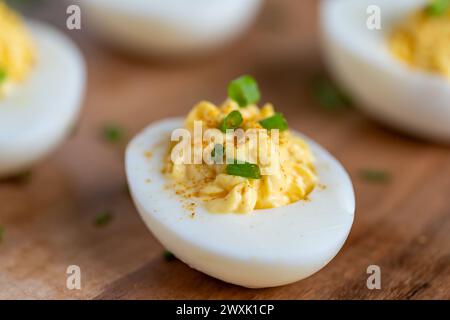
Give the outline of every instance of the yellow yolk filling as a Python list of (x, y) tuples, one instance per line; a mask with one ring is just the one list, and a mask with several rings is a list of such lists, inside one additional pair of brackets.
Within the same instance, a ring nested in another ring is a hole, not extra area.
[(438, 16), (434, 16), (427, 13), (426, 10), (421, 10), (414, 13), (402, 24), (395, 29), (390, 38), (390, 47), (393, 54), (399, 59), (405, 62), (410, 66), (440, 74), (450, 78), (450, 9)]
[(19, 16), (9, 8), (8, 8), (4, 2), (0, 0), (0, 96), (5, 93), (12, 83), (16, 83), (22, 81), (27, 75), (32, 67), (34, 59), (34, 48), (31, 39), (25, 26)]
[[(314, 158), (306, 142), (287, 131), (279, 132), (277, 155), (268, 163), (255, 162), (261, 167), (271, 167), (270, 175), (262, 175), (260, 179), (251, 179), (238, 176), (234, 176), (226, 174), (226, 164), (174, 164), (169, 154), (163, 171), (171, 178), (173, 183), (170, 187), (174, 188), (179, 195), (183, 195), (187, 198), (195, 197), (203, 199), (206, 207), (210, 212), (225, 213), (246, 213), (256, 209), (274, 208), (286, 205), (306, 198), (316, 185), (317, 179), (314, 167)], [(268, 104), (261, 108), (253, 105), (241, 108), (232, 100), (227, 100), (220, 108), (209, 102), (202, 102), (196, 105), (189, 114), (185, 122), (185, 127), (192, 132), (194, 128), (194, 121), (202, 121), (203, 129), (217, 128), (224, 117), (234, 110), (238, 110), (242, 114), (243, 122), (240, 127), (244, 129), (255, 128), (265, 130), (271, 140), (273, 135), (261, 126), (257, 121), (273, 116), (274, 112), (272, 105)], [(233, 142), (233, 147), (238, 155), (238, 149), (248, 147), (247, 142)], [(244, 158), (239, 160), (250, 161)]]

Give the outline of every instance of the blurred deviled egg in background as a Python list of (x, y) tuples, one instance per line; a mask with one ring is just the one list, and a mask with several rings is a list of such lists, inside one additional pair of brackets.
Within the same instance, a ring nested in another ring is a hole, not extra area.
[(158, 0), (79, 0), (89, 19), (89, 25), (95, 29), (97, 33), (111, 43), (139, 54), (151, 54), (174, 55), (201, 53), (218, 48), (239, 36), (252, 22), (259, 10), (262, 0), (169, 0), (162, 1)]
[[(450, 143), (450, 0), (395, 0), (323, 0), (321, 6), (321, 24), (324, 55), (334, 76), (354, 97), (362, 108), (379, 120), (413, 134)], [(380, 28), (374, 28), (369, 20), (379, 13)]]
[(2, 1), (0, 1), (0, 177), (10, 176), (27, 169), (36, 161), (42, 158), (56, 147), (64, 138), (72, 128), (78, 115), (85, 85), (85, 67), (83, 59), (79, 51), (69, 39), (58, 31), (51, 27), (38, 22), (30, 21), (25, 22)]

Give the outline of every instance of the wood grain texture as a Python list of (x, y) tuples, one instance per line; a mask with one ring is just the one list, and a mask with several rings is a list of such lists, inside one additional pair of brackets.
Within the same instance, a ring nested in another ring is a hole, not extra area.
[[(450, 148), (411, 138), (376, 124), (356, 109), (337, 114), (323, 111), (312, 98), (309, 86), (311, 75), (323, 72), (317, 38), (316, 1), (270, 0), (266, 5), (255, 26), (235, 44), (213, 55), (192, 61), (161, 61), (155, 58), (145, 61), (115, 51), (95, 39), (86, 24), (83, 30), (69, 33), (79, 44), (83, 51), (89, 67), (89, 86), (77, 133), (45, 161), (33, 168), (32, 178), (28, 183), (0, 182), (0, 223), (5, 229), (4, 239), (0, 245), (0, 298), (101, 299), (370, 299), (450, 299)], [(152, 121), (166, 117), (184, 115), (200, 98), (219, 102), (224, 99), (226, 83), (242, 73), (250, 73), (258, 79), (266, 101), (271, 101), (288, 117), (291, 126), (307, 134), (332, 152), (346, 167), (353, 179), (357, 202), (355, 222), (348, 241), (334, 260), (321, 271), (307, 279), (288, 286), (259, 290), (252, 290), (230, 285), (201, 274), (178, 261), (166, 262), (163, 257), (163, 248), (153, 237), (140, 219), (127, 193), (123, 164), (123, 146), (110, 145), (101, 139), (98, 131), (105, 123), (117, 123), (126, 128), (129, 138)], [(56, 1), (46, 1), (47, 7), (40, 10), (34, 8), (32, 14), (59, 23), (64, 19), (64, 5)], [(382, 185), (361, 180), (360, 171), (365, 168), (380, 168), (392, 173), (391, 181)], [(80, 265), (82, 272), (82, 290), (66, 290), (66, 267), (73, 264)], [(366, 289), (366, 268), (373, 264), (380, 265), (382, 272), (382, 290)], [(106, 227), (98, 228), (92, 223), (101, 210), (112, 210), (114, 218)]]

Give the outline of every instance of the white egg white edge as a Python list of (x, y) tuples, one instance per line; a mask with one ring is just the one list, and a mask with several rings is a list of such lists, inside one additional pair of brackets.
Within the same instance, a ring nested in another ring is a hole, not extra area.
[[(391, 54), (388, 45), (388, 36), (396, 24), (400, 23), (415, 10), (426, 4), (428, 0), (322, 0), (320, 10), (322, 52), (332, 74), (341, 85), (352, 94), (366, 112), (386, 123), (414, 135), (446, 142), (450, 141), (450, 105), (450, 83), (446, 77), (417, 69), (413, 69), (400, 61)], [(367, 8), (374, 5), (380, 7), (382, 30), (369, 30), (366, 24), (369, 14)]]
[[(166, 154), (171, 131), (176, 128), (182, 128), (183, 119), (173, 118), (154, 123), (134, 138), (127, 147), (125, 165), (130, 190), (135, 204), (142, 218), (154, 235), (165, 247), (190, 266), (209, 275), (230, 283), (252, 288), (279, 286), (303, 279), (323, 268), (338, 252), (344, 243), (350, 231), (354, 219), (355, 201), (353, 188), (349, 176), (340, 164), (330, 154), (317, 144), (305, 137), (317, 159), (316, 167), (320, 182), (325, 188), (317, 187), (310, 195), (308, 201), (301, 201), (276, 209), (259, 210), (246, 214), (213, 214), (206, 211), (201, 201), (194, 199), (187, 201), (196, 203), (195, 216), (185, 208), (186, 201), (167, 188), (170, 183), (161, 173), (164, 155)], [(144, 154), (150, 150), (153, 154), (150, 159)]]
[(6, 176), (27, 169), (57, 147), (72, 130), (78, 117), (84, 96), (86, 79), (86, 69), (84, 60), (81, 53), (74, 43), (66, 36), (55, 28), (40, 22), (28, 20), (27, 25), (35, 45), (37, 53), (36, 63), (24, 82), (16, 85), (11, 93), (0, 101), (0, 176)]
[(211, 51), (234, 39), (253, 22), (262, 4), (262, 0), (201, 1), (197, 3), (190, 3), (187, 9), (184, 1), (166, 3), (162, 1), (140, 1), (131, 3), (126, 1), (78, 0), (85, 9), (89, 22), (99, 35), (116, 46), (131, 50), (139, 54), (147, 53), (175, 55), (188, 55)]

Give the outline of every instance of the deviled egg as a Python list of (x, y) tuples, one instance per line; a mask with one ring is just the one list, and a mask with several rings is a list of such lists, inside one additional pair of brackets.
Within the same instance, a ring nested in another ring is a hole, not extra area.
[(0, 1), (0, 177), (12, 175), (29, 168), (34, 162), (42, 158), (56, 147), (70, 131), (73, 126), (79, 111), (85, 83), (85, 69), (82, 57), (78, 50), (68, 38), (53, 28), (38, 22), (30, 21), (26, 23), (2, 1)]
[(168, 0), (81, 0), (82, 5), (89, 19), (89, 23), (97, 32), (101, 36), (114, 45), (142, 54), (182, 55), (200, 53), (218, 48), (236, 38), (251, 24), (260, 8), (261, 0)]
[(153, 123), (136, 136), (127, 147), (125, 165), (130, 190), (136, 206), (144, 221), (155, 236), (166, 248), (191, 267), (229, 283), (254, 288), (278, 286), (298, 281), (320, 270), (336, 255), (346, 240), (353, 222), (355, 206), (353, 187), (345, 170), (328, 152), (308, 138), (288, 128), (287, 120), (268, 103), (260, 109), (256, 104), (260, 96), (256, 82), (248, 75), (232, 81), (229, 87), (229, 98), (219, 107), (204, 101), (195, 106), (186, 119), (172, 118)]
[[(321, 19), (323, 46), (323, 52), (332, 72), (337, 79), (354, 97), (362, 108), (379, 120), (413, 134), (450, 142), (450, 47), (449, 43), (450, 29), (450, 6), (448, 1), (434, 0), (323, 0), (321, 8)], [(378, 21), (379, 25), (375, 26), (372, 21)]]

